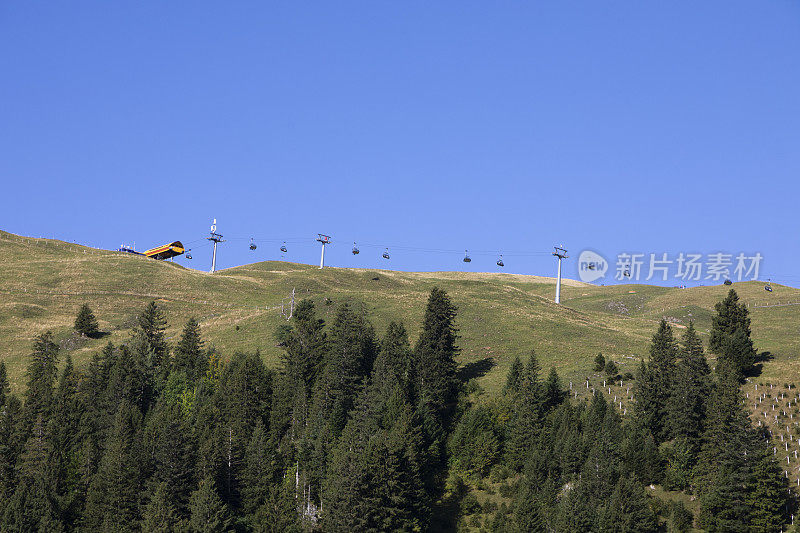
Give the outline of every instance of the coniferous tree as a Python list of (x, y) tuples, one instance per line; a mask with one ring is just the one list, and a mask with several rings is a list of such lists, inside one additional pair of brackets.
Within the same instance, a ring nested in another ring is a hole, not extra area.
[(562, 387), (560, 379), (554, 366), (551, 369), (546, 380), (542, 385), (542, 396), (543, 408), (545, 412), (549, 411), (559, 405), (566, 398), (566, 392)]
[(547, 531), (546, 508), (539, 499), (538, 494), (527, 488), (516, 501), (513, 518), (517, 531), (522, 532), (538, 533)]
[(647, 485), (660, 482), (662, 477), (661, 459), (658, 447), (650, 431), (640, 421), (633, 421), (628, 424), (623, 443), (622, 450), (624, 461), (624, 473), (634, 476), (643, 483)]
[(185, 524), (179, 517), (172, 502), (167, 482), (161, 482), (151, 494), (150, 499), (143, 513), (142, 524), (142, 531), (150, 533), (170, 533), (182, 531)]
[(258, 419), (245, 455), (245, 461), (242, 479), (242, 510), (248, 514), (254, 514), (261, 506), (265, 504), (269, 494), (270, 483), (272, 475), (268, 437), (262, 421)]
[(654, 436), (661, 439), (669, 438), (669, 428), (667, 420), (667, 404), (673, 393), (673, 386), (678, 352), (678, 348), (670, 325), (662, 319), (657, 332), (654, 336), (650, 350), (650, 364), (654, 375), (658, 405), (656, 429)]
[[(642, 484), (663, 483), (665, 488), (698, 490), (702, 524), (709, 531), (779, 531), (787, 522), (789, 487), (765, 434), (751, 427), (738, 387), (735, 357), (751, 348), (747, 310), (734, 301), (718, 314), (739, 325), (726, 330), (720, 318), (721, 346), (714, 385), (698, 334), (690, 323), (678, 347), (669, 326), (662, 321), (636, 385), (636, 415), (625, 423), (598, 390), (591, 402), (568, 402), (554, 367), (542, 383), (536, 358), (513, 362), (502, 397), (471, 403), (481, 391), (457, 399), (455, 309), (442, 290), (431, 293), (420, 340), (412, 351), (403, 324), (391, 323), (379, 344), (364, 313), (342, 305), (327, 335), (310, 302), (301, 305), (284, 338), (288, 355), (276, 376), (264, 366), (259, 354), (235, 354), (227, 364), (211, 351), (203, 352), (197, 322), (188, 322), (171, 360), (157, 353), (159, 330), (140, 327), (120, 349), (110, 344), (93, 355), (86, 369), (75, 369), (68, 355), (59, 379), (58, 347), (49, 334), (38, 337), (28, 371), (24, 405), (10, 393), (4, 365), (0, 361), (0, 531), (146, 530), (151, 531), (301, 531), (419, 531), (437, 529), (430, 507), (442, 497), (444, 466), (477, 479), (507, 475), (506, 465), (516, 469), (514, 502), (497, 513), (493, 525), (505, 531), (653, 531), (657, 524)], [(462, 504), (462, 514), (475, 511)]]
[(445, 291), (435, 287), (430, 294), (423, 320), (422, 331), (414, 350), (414, 370), (417, 380), (417, 389), (421, 399), (431, 407), (432, 411), (440, 416), (440, 420), (444, 420), (444, 411), (454, 403), (457, 394), (456, 363), (455, 358), (459, 352), (456, 342), (457, 338), (457, 330), (455, 326), (456, 308), (451, 302)]
[(657, 518), (650, 507), (642, 486), (632, 477), (622, 477), (618, 481), (608, 503), (601, 509), (599, 520), (600, 530), (615, 533), (640, 533), (655, 532), (659, 530)]
[(596, 390), (586, 414), (585, 421), (590, 450), (581, 472), (581, 483), (586, 494), (596, 502), (605, 501), (611, 494), (622, 472), (623, 451), (622, 447), (623, 435), (620, 418), (614, 406), (608, 404), (603, 394)]
[(231, 530), (231, 522), (228, 510), (216, 490), (215, 483), (211, 477), (200, 481), (198, 489), (193, 492), (190, 499), (191, 518), (190, 519), (189, 530), (194, 533), (219, 533)]
[(372, 367), (377, 348), (374, 330), (362, 313), (358, 313), (345, 303), (338, 310), (329, 335), (329, 346), (323, 371), (316, 382), (307, 431), (303, 441), (298, 445), (299, 469), (303, 472), (301, 476), (308, 479), (302, 492), (318, 493), (324, 477), (329, 454), (343, 430), (357, 398)]
[(403, 397), (402, 390), (398, 387), (392, 397), (385, 405), (383, 413), (371, 413), (369, 406), (363, 405), (347, 427), (331, 458), (329, 474), (323, 492), (324, 528), (330, 531), (417, 531), (425, 528), (429, 517), (429, 510), (421, 468), (422, 435), (412, 407)]
[(270, 485), (265, 501), (258, 509), (252, 525), (254, 530), (258, 533), (300, 533), (301, 528), (295, 503), (294, 492), (290, 486), (284, 483)]
[(515, 393), (519, 390), (519, 384), (523, 370), (523, 365), (518, 355), (514, 359), (507, 375), (505, 390), (506, 392)]
[(703, 422), (705, 417), (706, 401), (710, 390), (709, 379), (709, 368), (703, 352), (702, 342), (697, 335), (692, 322), (682, 337), (682, 346), (679, 352), (681, 359), (676, 365), (674, 377), (674, 385), (666, 406), (666, 424), (670, 437), (677, 439), (683, 439), (689, 444), (692, 455), (696, 454), (699, 447), (699, 439), (703, 429)]
[(85, 495), (84, 487), (81, 483), (82, 474), (81, 465), (82, 461), (81, 454), (80, 426), (82, 406), (78, 397), (78, 386), (80, 377), (74, 370), (71, 357), (68, 353), (64, 368), (61, 374), (55, 396), (53, 413), (49, 425), (53, 451), (49, 460), (49, 467), (53, 477), (52, 489), (56, 497), (62, 520), (69, 529), (78, 519)]
[(410, 402), (413, 397), (414, 377), (412, 365), (412, 356), (407, 331), (402, 323), (391, 322), (387, 328), (387, 331), (380, 344), (380, 351), (373, 366), (373, 371), (371, 376), (373, 389), (384, 398), (388, 398), (396, 386), (400, 385)]
[(658, 418), (659, 408), (656, 379), (655, 374), (649, 365), (643, 359), (637, 368), (634, 386), (634, 410), (636, 414), (636, 418), (641, 426), (647, 429), (648, 432), (654, 435), (658, 429)]
[(296, 451), (305, 437), (312, 400), (311, 396), (318, 376), (321, 372), (328, 348), (327, 337), (324, 331), (324, 321), (316, 317), (313, 301), (303, 299), (294, 310), (291, 328), (284, 336), (284, 348), (282, 372), (276, 377), (269, 426), (271, 446), (280, 452), (280, 456), (287, 464), (294, 464)]
[(265, 367), (260, 355), (257, 351), (255, 354), (236, 354), (224, 368), (221, 375), (212, 401), (215, 412), (214, 417), (215, 423), (202, 439), (210, 439), (214, 441), (206, 444), (217, 456), (214, 462), (222, 468), (216, 473), (217, 486), (224, 502), (234, 509), (238, 508), (241, 502), (242, 477), (246, 450), (250, 442), (254, 428), (259, 420), (263, 423), (269, 419), (272, 389), (272, 373)]
[(669, 439), (671, 428), (669, 424), (667, 405), (673, 393), (678, 352), (678, 348), (673, 336), (672, 329), (666, 321), (662, 319), (657, 332), (654, 336), (650, 348), (650, 358), (648, 363), (641, 363), (636, 384), (636, 408), (640, 417), (652, 433), (658, 442)]
[[(112, 410), (110, 399), (106, 394), (112, 369), (116, 364), (117, 348), (109, 341), (102, 350), (94, 353), (85, 373), (84, 379), (80, 380), (78, 393), (85, 410), (92, 415), (94, 420), (98, 421)], [(104, 425), (109, 427), (111, 420), (104, 420)]]
[(717, 379), (708, 409), (708, 415), (695, 477), (700, 497), (700, 525), (710, 531), (746, 531), (761, 530), (768, 531), (785, 521), (786, 500), (788, 492), (786, 481), (781, 475), (767, 441), (753, 429), (744, 409), (739, 388), (739, 375), (735, 363), (722, 359), (717, 366)]
[(352, 409), (356, 396), (359, 392), (364, 381), (371, 371), (377, 349), (374, 331), (363, 315), (353, 311), (349, 305), (344, 304), (339, 309), (331, 330), (329, 351), (315, 400), (316, 419), (324, 418), (334, 435), (338, 435), (345, 425), (347, 413)]
[(188, 516), (188, 500), (196, 484), (194, 477), (195, 453), (191, 430), (179, 405), (162, 401), (154, 409), (145, 429), (145, 450), (147, 454), (152, 475), (148, 484), (151, 492), (155, 492), (160, 485), (165, 484), (165, 492), (164, 496), (178, 517)]
[(294, 312), (291, 332), (286, 339), (286, 348), (284, 356), (284, 372), (291, 378), (291, 382), (304, 385), (306, 391), (311, 391), (313, 384), (321, 370), (327, 349), (323, 320), (316, 317), (314, 303), (309, 300), (301, 300)]
[(155, 369), (160, 373), (162, 366), (167, 364), (169, 352), (167, 342), (165, 336), (165, 332), (167, 325), (167, 320), (165, 314), (155, 301), (151, 301), (138, 317), (138, 328), (143, 334), (148, 344), (151, 355), (150, 366)]
[(43, 420), (48, 420), (53, 401), (54, 387), (57, 376), (57, 368), (59, 347), (53, 341), (51, 332), (46, 332), (36, 338), (30, 363), (26, 371), (27, 381), (27, 387), (25, 393), (25, 409), (28, 420), (31, 424), (38, 416), (42, 416)]
[(569, 489), (562, 498), (557, 513), (555, 531), (576, 531), (587, 532), (596, 530), (597, 514), (597, 509), (592, 500), (584, 490), (582, 483), (578, 482), (577, 484)]
[(107, 391), (111, 369), (115, 364), (116, 352), (113, 344), (109, 342), (101, 351), (94, 354), (85, 373), (78, 381), (75, 400), (79, 423), (74, 438), (76, 454), (75, 460), (79, 466), (80, 478), (79, 492), (76, 496), (80, 499), (76, 504), (81, 507), (92, 478), (96, 472), (101, 459), (103, 443), (113, 423), (118, 404), (114, 403)]
[(360, 395), (342, 436), (331, 456), (328, 476), (324, 485), (323, 501), (325, 528), (334, 531), (361, 530), (392, 531), (413, 531), (425, 528), (430, 513), (423, 470), (427, 460), (420, 420), (413, 407), (407, 358), (409, 347), (405, 330), (401, 325), (391, 324), (382, 342), (383, 349), (376, 360), (368, 385)]
[(606, 365), (606, 360), (602, 353), (598, 353), (594, 360), (594, 371), (597, 372), (602, 372), (604, 369)]
[(134, 333), (129, 344), (120, 346), (118, 355), (114, 358), (113, 365), (109, 372), (106, 401), (111, 409), (115, 409), (123, 402), (128, 402), (137, 406), (142, 413), (147, 411), (154, 399), (154, 388), (152, 368), (148, 363), (153, 353), (151, 347), (141, 331)]
[(37, 416), (22, 454), (19, 458), (19, 477), (12, 497), (5, 508), (2, 531), (55, 531), (64, 530), (59, 518), (60, 513), (55, 503), (56, 497), (53, 489), (54, 481), (49, 462), (52, 451), (52, 444), (45, 423), (41, 414)]
[(174, 350), (173, 369), (180, 372), (184, 372), (191, 383), (203, 377), (199, 373), (203, 356), (203, 343), (200, 333), (200, 326), (196, 319), (192, 317), (187, 321), (180, 338)]
[(6, 366), (4, 361), (0, 361), (0, 407), (5, 404), (6, 399), (10, 392), (10, 388), (7, 376)]
[(749, 313), (745, 304), (739, 302), (739, 298), (735, 290), (731, 289), (725, 299), (715, 305), (717, 315), (713, 317), (709, 344), (711, 352), (717, 355), (719, 359), (725, 359), (729, 361), (739, 378), (752, 366), (756, 358), (756, 351), (750, 337), (751, 333)]
[(21, 418), (21, 405), (19, 399), (15, 396), (8, 396), (0, 407), (0, 518), (4, 510), (5, 504), (12, 496), (16, 483), (16, 476), (15, 467), (19, 450), (15, 437), (14, 430)]
[(507, 462), (515, 469), (520, 469), (525, 462), (531, 442), (535, 441), (537, 432), (540, 427), (543, 408), (542, 402), (543, 397), (539, 374), (540, 369), (535, 352), (531, 351), (529, 357), (519, 381), (519, 389), (514, 398), (509, 437), (506, 447)]
[(766, 435), (755, 434), (752, 446), (750, 472), (750, 482), (751, 490), (747, 501), (750, 508), (749, 526), (751, 531), (765, 532), (782, 531), (786, 523), (789, 506), (788, 483), (779, 465), (770, 449), (770, 442)]
[[(681, 339), (681, 347), (679, 355), (681, 359), (691, 370), (693, 375), (708, 378), (710, 373), (708, 363), (704, 353), (703, 344), (696, 330), (691, 320)], [(711, 384), (706, 384), (707, 388)]]
[(81, 307), (75, 320), (74, 329), (83, 336), (93, 338), (99, 335), (99, 326), (95, 316), (88, 305), (85, 302)]
[(748, 525), (749, 511), (747, 505), (747, 487), (748, 477), (746, 452), (750, 439), (748, 433), (750, 429), (749, 421), (739, 404), (738, 393), (738, 375), (728, 362), (721, 362), (718, 366), (718, 379), (709, 403), (707, 427), (703, 437), (703, 446), (700, 454), (695, 481), (699, 489), (701, 506), (700, 521), (701, 526), (712, 531), (745, 531)]
[(125, 531), (134, 531), (139, 521), (139, 493), (142, 481), (141, 474), (141, 467), (143, 460), (140, 437), (142, 417), (138, 407), (124, 401), (120, 406), (98, 471), (90, 484), (84, 515), (84, 525), (87, 529), (108, 531), (116, 528)]
[(490, 469), (501, 456), (502, 446), (502, 430), (496, 422), (496, 413), (487, 405), (473, 405), (463, 414), (450, 437), (449, 443), (450, 457), (451, 464), (459, 471), (478, 479), (487, 476)]

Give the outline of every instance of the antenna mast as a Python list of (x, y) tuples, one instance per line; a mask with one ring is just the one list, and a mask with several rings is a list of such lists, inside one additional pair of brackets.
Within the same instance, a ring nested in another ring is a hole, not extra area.
[(561, 273), (562, 259), (568, 258), (567, 250), (563, 248), (563, 245), (555, 247), (555, 251), (552, 255), (558, 257), (557, 281), (556, 288), (555, 303), (560, 304), (561, 298)]
[(325, 246), (330, 243), (330, 236), (319, 233), (316, 240), (322, 244), (321, 258), (319, 270), (324, 268), (324, 264)]
[(214, 273), (216, 270), (216, 262), (217, 244), (221, 242), (225, 242), (221, 234), (216, 233), (216, 226), (217, 222), (214, 218), (211, 227), (211, 231), (210, 235), (207, 239), (214, 243), (213, 247), (212, 264), (210, 273)]

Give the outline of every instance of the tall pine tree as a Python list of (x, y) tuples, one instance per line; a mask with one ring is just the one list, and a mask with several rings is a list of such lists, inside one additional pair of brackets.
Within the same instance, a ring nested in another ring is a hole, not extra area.
[(750, 368), (756, 360), (756, 352), (751, 337), (749, 311), (744, 303), (739, 303), (739, 298), (735, 290), (731, 289), (725, 299), (715, 305), (716, 315), (712, 319), (712, 328), (709, 341), (710, 351), (718, 356), (720, 360), (725, 359), (731, 363), (731, 367), (740, 379)]
[(456, 377), (456, 363), (455, 358), (459, 352), (457, 345), (457, 332), (455, 320), (457, 310), (444, 290), (435, 287), (430, 293), (423, 320), (422, 331), (414, 350), (414, 370), (417, 381), (417, 389), (421, 400), (427, 404), (433, 412), (439, 415), (442, 425), (446, 426), (448, 421), (446, 411), (453, 406), (458, 390), (458, 383)]
[(675, 439), (685, 439), (694, 454), (699, 448), (699, 439), (703, 429), (703, 422), (705, 418), (705, 403), (710, 391), (710, 383), (709, 368), (703, 352), (702, 342), (698, 336), (692, 322), (682, 336), (682, 345), (680, 351), (681, 360), (676, 365), (672, 393), (667, 401), (666, 412), (666, 424), (668, 428), (668, 434)]
[(190, 501), (191, 515), (189, 529), (192, 533), (220, 533), (232, 530), (229, 511), (217, 493), (215, 483), (211, 477), (201, 480), (197, 489), (192, 493)]
[(187, 422), (179, 405), (161, 400), (152, 411), (145, 429), (144, 444), (152, 475), (148, 484), (151, 492), (155, 492), (162, 483), (166, 485), (165, 499), (173, 508), (178, 517), (188, 517), (188, 502), (191, 493), (196, 486), (194, 475), (195, 455), (195, 445), (191, 428)]
[(52, 333), (48, 331), (38, 336), (34, 342), (34, 348), (29, 365), (26, 371), (27, 381), (27, 387), (24, 395), (26, 416), (30, 424), (40, 415), (44, 421), (48, 419), (53, 402), (54, 386), (57, 376), (57, 368), (59, 347), (53, 340)]
[(650, 348), (650, 360), (646, 363), (642, 363), (638, 374), (635, 387), (636, 407), (638, 415), (659, 442), (669, 439), (671, 429), (668, 418), (667, 405), (672, 394), (675, 380), (678, 349), (670, 326), (663, 318), (659, 325), (659, 329), (653, 337)]
[(140, 519), (139, 513), (140, 509), (139, 495), (142, 482), (142, 466), (144, 457), (142, 452), (141, 437), (142, 416), (137, 406), (124, 401), (120, 406), (98, 471), (89, 488), (84, 515), (84, 527), (93, 530), (101, 530), (108, 531), (115, 528), (119, 531), (135, 531)]
[(709, 403), (707, 421), (696, 471), (695, 480), (700, 497), (700, 525), (710, 531), (774, 531), (785, 522), (786, 500), (788, 493), (788, 485), (776, 463), (767, 440), (752, 428), (739, 391), (739, 372), (732, 362), (722, 359), (717, 366), (717, 380)]
[(151, 361), (149, 361), (151, 367), (158, 370), (157, 374), (161, 374), (162, 366), (168, 363), (169, 350), (165, 335), (165, 331), (167, 326), (167, 320), (165, 314), (155, 301), (150, 301), (138, 318), (138, 328), (143, 334), (148, 344), (151, 351)]
[(531, 445), (535, 441), (542, 422), (543, 404), (542, 388), (539, 377), (540, 368), (535, 352), (532, 350), (518, 381), (518, 390), (513, 399), (513, 409), (508, 440), (506, 446), (506, 454), (509, 465), (518, 470), (522, 468), (527, 458)]
[(184, 372), (191, 383), (201, 378), (200, 372), (203, 368), (203, 341), (200, 334), (200, 325), (192, 316), (185, 325), (180, 338), (174, 350), (173, 369), (179, 372)]

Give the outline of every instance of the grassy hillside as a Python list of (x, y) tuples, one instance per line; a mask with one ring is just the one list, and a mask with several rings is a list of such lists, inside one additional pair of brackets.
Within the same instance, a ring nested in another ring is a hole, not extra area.
[[(500, 387), (507, 367), (514, 356), (535, 348), (545, 368), (554, 364), (565, 378), (580, 381), (589, 374), (593, 357), (600, 352), (620, 363), (622, 371), (630, 369), (645, 351), (658, 319), (664, 315), (680, 326), (693, 319), (701, 331), (708, 329), (714, 305), (729, 289), (723, 286), (676, 289), (643, 285), (595, 286), (573, 281), (564, 283), (562, 307), (553, 303), (554, 279), (533, 276), (447, 272), (422, 273), (330, 268), (321, 271), (312, 266), (280, 262), (263, 262), (225, 270), (214, 275), (140, 257), (44, 239), (33, 239), (0, 232), (0, 250), (4, 267), (0, 274), (1, 311), (0, 316), (0, 358), (6, 361), (14, 388), (18, 390), (23, 380), (24, 362), (34, 336), (50, 328), (79, 365), (106, 341), (124, 342), (138, 312), (153, 298), (166, 309), (170, 323), (168, 335), (175, 339), (183, 322), (192, 315), (200, 320), (205, 338), (226, 354), (239, 350), (260, 350), (269, 363), (275, 363), (280, 353), (272, 334), (285, 319), (280, 316), (281, 301), (295, 289), (298, 298), (313, 298), (322, 314), (331, 318), (338, 303), (349, 300), (366, 307), (380, 333), (391, 319), (403, 319), (413, 337), (418, 331), (426, 296), (430, 288), (437, 285), (447, 290), (458, 307), (462, 352), (460, 361), (489, 391)], [(774, 354), (764, 370), (764, 377), (785, 378), (799, 375), (794, 355), (799, 351), (797, 329), (800, 306), (753, 308), (753, 331), (757, 346)], [(78, 308), (85, 301), (91, 305), (108, 335), (98, 340), (71, 339), (71, 326)], [(769, 295), (758, 282), (734, 285), (742, 298), (751, 301), (800, 299), (800, 290), (779, 286)]]
[[(311, 298), (324, 318), (332, 319), (338, 304), (346, 301), (365, 306), (380, 335), (390, 320), (403, 320), (414, 338), (418, 333), (428, 292), (436, 285), (446, 289), (459, 309), (458, 320), (461, 336), (459, 361), (463, 377), (474, 377), (490, 393), (501, 389), (510, 361), (534, 348), (543, 367), (556, 366), (566, 385), (572, 384), (572, 395), (587, 397), (597, 387), (626, 412), (632, 394), (630, 382), (609, 383), (591, 370), (598, 351), (617, 362), (622, 373), (633, 370), (643, 355), (661, 317), (669, 319), (679, 331), (692, 319), (703, 336), (710, 327), (714, 304), (723, 298), (730, 288), (723, 285), (682, 289), (640, 285), (597, 286), (566, 280), (562, 292), (563, 305), (553, 304), (554, 279), (534, 276), (448, 272), (412, 273), (377, 270), (325, 268), (281, 262), (263, 262), (225, 270), (213, 275), (129, 254), (93, 249), (58, 241), (25, 238), (0, 231), (0, 253), (4, 268), (0, 272), (0, 358), (6, 362), (12, 387), (19, 392), (24, 385), (24, 370), (34, 335), (50, 330), (79, 367), (106, 342), (125, 342), (137, 315), (154, 298), (167, 312), (169, 322), (168, 337), (175, 341), (184, 322), (192, 315), (200, 321), (205, 339), (225, 354), (259, 349), (268, 364), (275, 365), (281, 353), (272, 334), (286, 319), (281, 316), (281, 302), (295, 290), (298, 299)], [(800, 459), (793, 457), (800, 437), (800, 397), (795, 386), (800, 385), (800, 305), (773, 305), (779, 303), (800, 302), (800, 290), (776, 285), (773, 293), (765, 292), (760, 282), (734, 284), (741, 298), (751, 304), (752, 330), (757, 349), (770, 353), (759, 374), (744, 386), (754, 422), (771, 426), (778, 456), (793, 484), (800, 485)], [(75, 338), (71, 327), (81, 303), (88, 302), (97, 316), (105, 337), (94, 340)]]

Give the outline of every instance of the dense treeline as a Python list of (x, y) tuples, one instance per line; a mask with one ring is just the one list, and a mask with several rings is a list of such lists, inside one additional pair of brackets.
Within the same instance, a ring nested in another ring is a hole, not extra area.
[[(198, 322), (189, 319), (174, 347), (165, 339), (166, 316), (153, 301), (142, 313), (129, 341), (120, 346), (106, 345), (83, 370), (74, 368), (69, 357), (59, 362), (59, 349), (50, 332), (37, 337), (27, 371), (27, 386), (22, 398), (10, 394), (4, 367), (0, 363), (0, 528), (4, 531), (285, 531), (323, 529), (327, 531), (421, 531), (430, 527), (433, 502), (442, 489), (446, 464), (446, 442), (457, 398), (455, 308), (443, 291), (434, 288), (425, 311), (421, 336), (412, 349), (404, 325), (392, 323), (380, 339), (362, 310), (342, 304), (329, 327), (317, 317), (311, 301), (300, 302), (290, 326), (281, 332), (286, 355), (278, 371), (266, 369), (259, 354), (235, 354), (226, 362), (211, 348), (205, 348)], [(82, 306), (74, 327), (82, 335), (98, 335), (97, 321), (88, 306)]]
[[(752, 427), (739, 388), (740, 380), (751, 370), (756, 357), (750, 335), (748, 311), (733, 291), (717, 306), (711, 336), (711, 349), (717, 354), (716, 367), (712, 373), (694, 324), (689, 324), (678, 343), (670, 325), (662, 320), (651, 342), (649, 358), (643, 360), (636, 376), (634, 414), (626, 419), (597, 391), (589, 402), (567, 402), (554, 369), (542, 382), (535, 353), (524, 363), (518, 359), (512, 364), (503, 397), (468, 405), (450, 439), (450, 460), (454, 471), (480, 484), (483, 477), (508, 480), (505, 486), (513, 501), (510, 507), (504, 504), (489, 518), (469, 524), (490, 531), (598, 531), (635, 532), (660, 531), (666, 522), (672, 530), (685, 531), (692, 525), (693, 515), (680, 503), (669, 507), (648, 495), (647, 485), (656, 484), (699, 497), (700, 512), (694, 525), (710, 531), (781, 531), (792, 511), (788, 483), (774, 456), (767, 432)], [(597, 356), (595, 370), (608, 368), (604, 357)], [(461, 511), (467, 512), (477, 503), (467, 497)]]
[[(712, 531), (780, 531), (790, 511), (788, 486), (764, 435), (751, 426), (738, 387), (755, 360), (748, 315), (733, 291), (718, 307), (709, 348), (718, 356), (715, 370), (710, 369), (700, 338), (691, 324), (677, 342), (669, 325), (662, 321), (637, 375), (634, 416), (625, 417), (597, 391), (590, 401), (570, 400), (554, 368), (543, 379), (535, 353), (513, 362), (502, 395), (488, 397), (472, 382), (462, 384), (456, 371), (457, 342), (456, 309), (444, 291), (432, 289), (418, 340), (412, 347), (405, 326), (394, 322), (379, 336), (360, 306), (341, 304), (329, 325), (319, 318), (311, 301), (300, 302), (290, 323), (277, 334), (285, 354), (278, 369), (266, 369), (258, 353), (233, 355), (226, 360), (203, 343), (199, 323), (189, 319), (174, 346), (165, 339), (166, 315), (153, 301), (144, 309), (129, 340), (118, 347), (108, 343), (83, 370), (74, 368), (68, 354), (61, 362), (58, 346), (49, 332), (36, 338), (27, 371), (27, 386), (21, 398), (11, 394), (0, 362), (0, 531), (434, 531), (469, 526), (486, 531), (658, 531), (666, 517), (674, 530), (688, 529), (694, 516), (681, 505), (666, 507), (648, 494), (650, 483), (698, 495), (701, 511), (696, 524)], [(485, 510), (468, 489), (487, 480), (504, 483), (503, 505)], [(74, 326), (81, 335), (99, 336), (96, 317), (84, 305)]]

